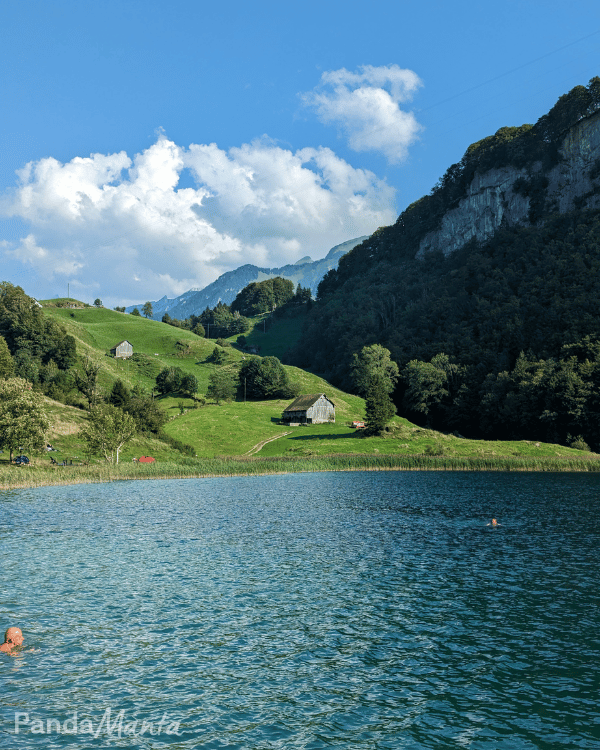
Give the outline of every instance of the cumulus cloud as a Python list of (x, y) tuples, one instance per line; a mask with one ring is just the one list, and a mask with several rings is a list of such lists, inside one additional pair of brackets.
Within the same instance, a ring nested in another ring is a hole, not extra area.
[[(193, 287), (203, 287), (225, 272), (246, 263), (271, 267), (293, 262), (304, 256), (321, 257), (334, 245), (395, 221), (394, 190), (369, 171), (354, 168), (326, 148), (307, 148), (292, 152), (264, 139), (225, 151), (212, 144), (181, 147), (161, 135), (151, 147), (131, 158), (125, 153), (77, 157), (64, 164), (50, 157), (31, 163), (18, 172), (19, 184), (1, 201), (0, 213), (26, 221), (30, 231), (21, 241), (0, 245), (0, 255), (30, 267), (36, 277), (37, 296), (61, 294), (69, 281), (72, 293), (87, 299), (99, 296), (108, 304), (129, 304), (164, 295), (175, 296)], [(178, 187), (183, 174), (193, 175), (196, 187)]]
[(357, 73), (343, 69), (323, 72), (320, 83), (314, 90), (303, 95), (304, 103), (315, 110), (320, 120), (327, 124), (338, 123), (347, 136), (349, 146), (356, 151), (373, 151), (383, 153), (392, 164), (405, 158), (408, 148), (416, 139), (421, 128), (413, 113), (401, 109), (399, 105), (410, 100), (415, 91), (423, 84), (414, 72), (392, 65), (388, 66), (362, 66)]

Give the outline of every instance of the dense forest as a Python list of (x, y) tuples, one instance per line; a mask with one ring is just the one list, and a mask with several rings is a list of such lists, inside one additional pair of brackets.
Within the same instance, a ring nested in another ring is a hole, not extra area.
[(76, 363), (76, 346), (74, 338), (66, 333), (65, 329), (58, 323), (45, 317), (39, 304), (24, 293), (23, 289), (8, 282), (0, 282), (0, 341), (6, 342), (1, 344), (4, 377), (14, 374), (40, 386), (48, 393), (52, 388), (61, 390), (66, 377), (66, 372)]
[[(545, 173), (560, 160), (559, 147), (569, 126), (600, 108), (600, 78), (563, 96), (551, 111), (532, 126), (504, 129), (469, 148), (461, 161), (451, 167), (430, 194), (408, 207), (393, 226), (381, 229), (341, 259), (338, 269), (328, 273), (320, 284), (317, 301), (309, 313), (301, 342), (288, 354), (287, 361), (322, 374), (337, 385), (351, 390), (351, 357), (366, 344), (380, 343), (389, 349), (402, 374), (394, 395), (399, 412), (424, 424), (470, 436), (548, 440), (600, 447), (600, 211), (579, 210), (559, 216), (545, 200)], [(472, 242), (448, 256), (431, 253), (422, 258), (415, 257), (423, 235), (437, 228), (444, 214), (456, 206), (476, 173), (507, 165), (526, 167), (536, 163), (530, 178), (515, 187), (530, 197), (530, 227), (501, 228), (487, 243)]]

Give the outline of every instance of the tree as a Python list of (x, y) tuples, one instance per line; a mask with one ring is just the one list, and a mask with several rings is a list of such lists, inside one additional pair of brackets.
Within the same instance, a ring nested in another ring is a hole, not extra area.
[(202, 324), (198, 323), (192, 328), (192, 332), (196, 335), (202, 338), (204, 338), (206, 334), (206, 332)]
[(148, 431), (158, 434), (168, 418), (166, 413), (150, 395), (146, 393), (137, 385), (132, 391), (130, 400), (125, 410), (134, 418), (139, 431)]
[(118, 464), (120, 449), (132, 438), (136, 431), (136, 423), (131, 415), (110, 404), (103, 404), (93, 408), (89, 415), (88, 422), (81, 431), (82, 436), (87, 443), (91, 453), (102, 453), (108, 462)]
[(180, 391), (185, 394), (192, 398), (193, 398), (196, 393), (198, 389), (198, 381), (196, 377), (192, 374), (187, 374), (182, 377), (180, 387)]
[[(22, 289), (7, 282), (0, 282), (0, 334), (5, 340), (11, 356), (23, 355), (24, 371), (30, 370), (35, 376), (40, 366), (53, 359), (59, 369), (66, 370), (76, 362), (76, 350), (74, 337), (66, 334), (65, 329), (57, 322), (44, 316), (41, 306), (32, 298), (27, 296)], [(16, 372), (19, 369), (15, 360)]]
[(298, 283), (295, 294), (292, 300), (294, 304), (305, 304), (309, 303), (312, 299), (312, 293), (310, 287), (302, 287), (300, 283)]
[(134, 316), (141, 317), (141, 314), (138, 308), (137, 307), (132, 310), (131, 315)]
[(389, 382), (387, 378), (379, 373), (371, 377), (369, 391), (365, 400), (365, 425), (367, 433), (372, 434), (380, 434), (388, 423), (396, 413), (396, 409), (389, 396)]
[(231, 401), (235, 396), (237, 388), (237, 373), (232, 369), (228, 367), (219, 367), (210, 374), (208, 382), (208, 387), (206, 397), (215, 400), (218, 405), (222, 401)]
[(245, 383), (246, 394), (251, 398), (259, 399), (280, 398), (291, 398), (297, 394), (297, 389), (289, 383), (286, 371), (278, 358), (272, 356), (262, 357), (252, 357), (244, 361), (240, 370), (240, 382)]
[(152, 303), (148, 301), (143, 305), (142, 310), (144, 316), (149, 319), (152, 318), (153, 312)]
[(102, 302), (100, 298), (96, 298), (96, 299), (94, 302), (94, 306), (98, 308), (102, 307)]
[(364, 346), (360, 352), (354, 354), (351, 366), (352, 380), (358, 393), (365, 397), (369, 394), (371, 387), (371, 382), (374, 377), (380, 378), (379, 387), (385, 386), (388, 395), (392, 393), (399, 376), (399, 369), (397, 364), (391, 360), (391, 355), (389, 350), (378, 344)]
[(0, 335), (0, 380), (12, 377), (14, 373), (14, 362), (4, 338)]
[(96, 363), (87, 355), (83, 360), (81, 367), (81, 371), (74, 371), (74, 383), (78, 391), (88, 399), (88, 409), (91, 410), (96, 404), (98, 397), (98, 374), (101, 368), (100, 364)]
[(231, 311), (251, 316), (271, 311), (292, 299), (294, 295), (294, 285), (290, 280), (278, 277), (258, 282), (252, 282), (240, 291), (231, 305)]
[(218, 365), (222, 365), (227, 359), (227, 355), (223, 348), (219, 347), (220, 346), (215, 346), (212, 353), (210, 357), (210, 361)]
[(180, 391), (184, 374), (180, 367), (169, 367), (162, 369), (156, 378), (157, 389), (162, 396), (163, 395)]
[(403, 377), (407, 384), (404, 400), (405, 406), (409, 409), (421, 413), (427, 417), (433, 407), (440, 403), (448, 394), (447, 386), (448, 374), (444, 369), (439, 369), (434, 363), (411, 360), (403, 370)]
[(11, 378), (0, 381), (0, 445), (9, 449), (11, 462), (14, 452), (27, 449), (40, 448), (44, 445), (49, 427), (49, 421), (43, 406), (43, 400), (40, 394), (32, 390), (32, 385), (22, 378)]
[(113, 385), (108, 401), (113, 405), (122, 409), (127, 409), (127, 406), (130, 400), (131, 395), (126, 385), (118, 378)]

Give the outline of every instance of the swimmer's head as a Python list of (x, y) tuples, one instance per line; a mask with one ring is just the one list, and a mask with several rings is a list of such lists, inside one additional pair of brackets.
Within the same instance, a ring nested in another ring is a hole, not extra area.
[(22, 633), (20, 629), (16, 627), (11, 627), (6, 630), (5, 637), (5, 643), (7, 643), (14, 646), (18, 646), (22, 645), (24, 639)]
[(492, 518), (492, 522), (491, 522), (493, 526), (497, 525), (497, 520), (494, 518)]

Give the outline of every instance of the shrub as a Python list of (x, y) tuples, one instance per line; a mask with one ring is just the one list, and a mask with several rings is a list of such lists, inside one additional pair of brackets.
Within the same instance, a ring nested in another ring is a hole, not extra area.
[(574, 449), (586, 452), (590, 452), (590, 447), (587, 443), (582, 436), (578, 436), (570, 442), (570, 447)]

